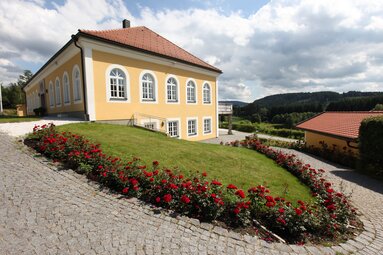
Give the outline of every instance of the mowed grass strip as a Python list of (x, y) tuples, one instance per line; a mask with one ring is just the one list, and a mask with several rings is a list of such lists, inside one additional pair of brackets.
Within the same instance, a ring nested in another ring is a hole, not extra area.
[(80, 123), (78, 124), (70, 124), (57, 127), (59, 131), (71, 132), (75, 134), (83, 135), (93, 142), (100, 143), (104, 153), (124, 159), (130, 159), (133, 157), (138, 157), (150, 167), (153, 160), (159, 161), (161, 167), (166, 167), (172, 169), (177, 168), (185, 174), (197, 171), (201, 172), (206, 171), (210, 179), (218, 179), (225, 185), (232, 183), (243, 189), (247, 190), (250, 187), (261, 184), (269, 187), (272, 195), (284, 197), (295, 203), (298, 199), (308, 202), (314, 201), (310, 194), (310, 189), (299, 181), (296, 177), (291, 174), (286, 170), (277, 165), (274, 161), (259, 153), (252, 150), (198, 142), (191, 142), (167, 137), (161, 134), (137, 128), (117, 125), (92, 123)]
[(6, 123), (23, 122), (27, 122), (40, 120), (40, 118), (36, 117), (24, 117), (12, 116), (0, 115), (0, 123)]

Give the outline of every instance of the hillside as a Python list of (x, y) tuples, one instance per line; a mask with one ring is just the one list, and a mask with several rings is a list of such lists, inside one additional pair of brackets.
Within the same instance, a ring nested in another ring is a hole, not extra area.
[[(364, 92), (352, 91), (344, 93), (340, 93), (328, 91), (323, 91), (319, 92), (313, 92), (291, 93), (271, 95), (257, 100), (243, 107), (239, 108), (236, 112), (239, 116), (252, 120), (260, 121), (267, 121), (277, 123), (285, 123), (285, 119), (293, 117), (287, 115), (295, 114), (294, 119), (299, 120), (320, 112), (325, 111), (366, 111), (371, 110), (378, 104), (383, 104), (383, 92)], [(290, 123), (294, 123), (295, 121), (290, 121)]]

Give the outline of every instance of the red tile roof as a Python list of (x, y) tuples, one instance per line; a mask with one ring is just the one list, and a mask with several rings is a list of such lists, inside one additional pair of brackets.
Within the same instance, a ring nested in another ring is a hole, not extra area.
[(222, 73), (222, 71), (200, 59), (178, 46), (144, 26), (134, 27), (109, 30), (79, 30), (79, 35), (83, 34), (102, 39), (138, 50), (147, 52), (154, 53), (163, 57), (178, 60), (184, 62), (220, 73)]
[(297, 125), (297, 128), (309, 131), (312, 131), (331, 135), (345, 138), (351, 140), (356, 140), (359, 135), (359, 128), (363, 119), (374, 116), (383, 116), (383, 111), (375, 111), (373, 112), (325, 112), (314, 117)]

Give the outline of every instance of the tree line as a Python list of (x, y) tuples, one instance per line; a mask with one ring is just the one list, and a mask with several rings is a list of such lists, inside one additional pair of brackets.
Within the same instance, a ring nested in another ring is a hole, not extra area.
[(7, 109), (12, 109), (16, 108), (16, 105), (21, 104), (25, 104), (25, 94), (23, 90), (23, 88), (25, 85), (33, 75), (31, 71), (29, 70), (25, 70), (21, 75), (20, 73), (18, 80), (15, 82), (11, 83), (7, 85), (3, 85), (1, 81), (0, 85), (2, 94), (2, 100), (3, 108)]

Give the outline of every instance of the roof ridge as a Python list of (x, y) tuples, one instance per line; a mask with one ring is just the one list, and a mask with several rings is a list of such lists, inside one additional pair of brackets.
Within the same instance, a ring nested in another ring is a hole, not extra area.
[(135, 27), (123, 28), (107, 29), (100, 30), (92, 29), (78, 29), (79, 32), (101, 32), (99, 33), (104, 32), (111, 32), (121, 30), (131, 29), (140, 28), (145, 28), (149, 29), (145, 26), (137, 26)]

